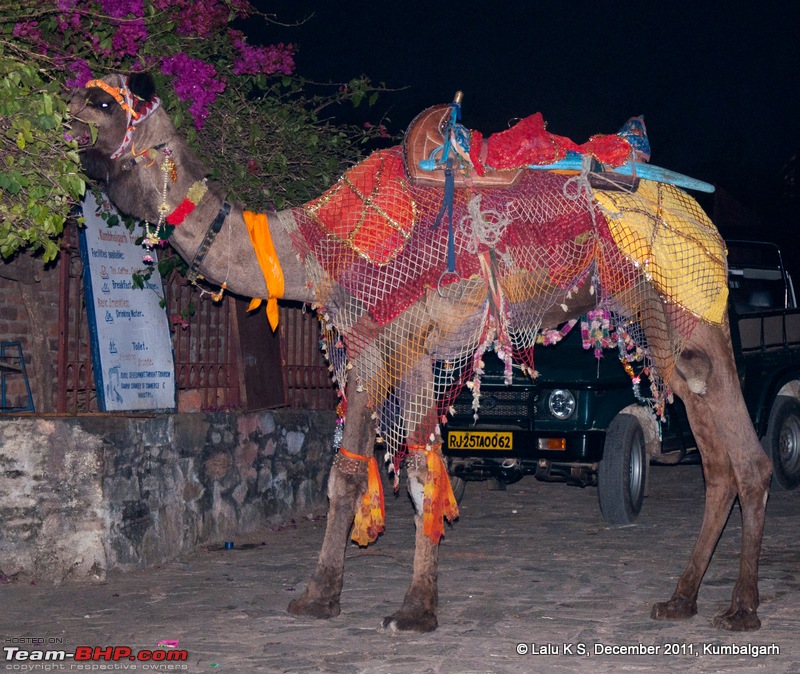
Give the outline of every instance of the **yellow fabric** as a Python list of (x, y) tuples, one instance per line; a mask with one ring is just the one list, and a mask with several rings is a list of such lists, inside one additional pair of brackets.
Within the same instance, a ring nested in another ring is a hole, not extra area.
[(385, 511), (383, 487), (380, 476), (378, 464), (374, 456), (368, 458), (348, 451), (340, 447), (340, 454), (348, 458), (368, 462), (368, 487), (356, 512), (351, 538), (354, 542), (363, 547), (376, 540), (379, 534), (383, 532), (385, 527)]
[[(273, 331), (277, 328), (279, 315), (277, 303), (277, 299), (283, 297), (284, 289), (284, 278), (280, 264), (270, 233), (266, 214), (260, 214), (244, 210), (243, 215), (249, 234), (266, 282), (269, 295), (266, 310), (268, 320)], [(261, 305), (262, 299), (254, 298), (248, 307), (248, 311), (256, 308)]]
[(603, 209), (613, 238), (623, 254), (645, 269), (662, 297), (687, 309), (695, 315), (712, 324), (721, 324), (726, 314), (728, 292), (725, 245), (714, 225), (694, 200), (676, 186), (641, 179), (637, 192), (594, 191), (594, 197)]
[(448, 474), (438, 447), (425, 450), (427, 462), (427, 474), (424, 489), (423, 520), (424, 532), (429, 538), (433, 544), (438, 544), (444, 533), (444, 518), (451, 522), (459, 516), (459, 512)]

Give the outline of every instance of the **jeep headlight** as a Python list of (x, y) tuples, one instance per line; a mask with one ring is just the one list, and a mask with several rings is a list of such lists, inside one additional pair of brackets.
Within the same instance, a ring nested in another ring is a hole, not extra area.
[(564, 420), (570, 417), (575, 410), (576, 404), (575, 398), (571, 391), (564, 389), (554, 389), (550, 394), (548, 401), (548, 407), (551, 414), (558, 419)]

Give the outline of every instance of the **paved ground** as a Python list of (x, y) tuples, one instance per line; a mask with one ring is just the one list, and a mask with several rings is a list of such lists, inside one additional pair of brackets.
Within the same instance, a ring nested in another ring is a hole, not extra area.
[[(323, 517), (309, 518), (292, 527), (267, 533), (254, 545), (239, 541), (235, 550), (209, 549), (161, 568), (107, 579), (104, 584), (55, 587), (21, 582), (0, 586), (0, 640), (5, 648), (36, 649), (25, 642), (44, 638), (45, 648), (73, 650), (78, 646), (129, 646), (136, 651), (155, 648), (160, 640), (177, 640), (188, 653), (187, 664), (121, 662), (101, 664), (103, 668), (228, 673), (273, 672), (354, 674), (556, 672), (757, 672), (800, 672), (800, 553), (797, 534), (800, 523), (800, 491), (771, 495), (761, 574), (761, 631), (734, 635), (712, 629), (709, 619), (727, 604), (737, 570), (740, 518), (736, 507), (701, 591), (698, 616), (685, 623), (662, 623), (649, 620), (650, 605), (669, 597), (694, 540), (701, 517), (703, 483), (699, 466), (653, 467), (650, 493), (636, 527), (608, 529), (600, 517), (595, 490), (540, 483), (529, 477), (501, 492), (477, 483), (468, 484), (460, 521), (448, 532), (441, 549), (439, 630), (427, 635), (387, 634), (376, 630), (382, 618), (399, 606), (410, 575), (413, 535), (408, 498), (388, 499), (388, 532), (369, 549), (349, 548), (341, 616), (329, 621), (296, 620), (285, 613), (286, 604), (301, 591), (314, 564), (323, 533)], [(100, 671), (98, 663), (42, 663), (0, 660), (0, 671), (77, 671), (79, 666)], [(652, 655), (597, 653), (597, 649), (641, 645), (658, 648)], [(746, 655), (741, 650), (774, 645), (780, 654)], [(741, 654), (718, 654), (717, 647), (736, 645)]]

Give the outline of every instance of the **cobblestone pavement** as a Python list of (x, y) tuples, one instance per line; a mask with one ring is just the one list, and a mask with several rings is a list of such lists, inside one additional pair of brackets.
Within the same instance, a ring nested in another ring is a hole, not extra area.
[[(314, 566), (325, 524), (321, 513), (248, 542), (237, 541), (234, 550), (206, 549), (165, 566), (131, 574), (109, 576), (103, 584), (53, 586), (22, 581), (0, 586), (0, 638), (4, 648), (35, 649), (28, 641), (43, 638), (46, 648), (73, 651), (76, 646), (130, 646), (134, 652), (156, 648), (160, 640), (177, 640), (188, 653), (188, 662), (47, 663), (0, 659), (0, 671), (77, 671), (82, 668), (235, 673), (268, 672), (365, 674), (551, 672), (800, 672), (800, 553), (797, 534), (800, 523), (800, 491), (771, 494), (760, 577), (762, 629), (757, 633), (729, 634), (712, 628), (710, 618), (727, 604), (737, 572), (741, 525), (736, 505), (701, 589), (698, 616), (687, 622), (656, 622), (649, 619), (651, 604), (669, 597), (697, 534), (702, 514), (703, 484), (700, 466), (654, 467), (651, 472), (650, 493), (636, 526), (611, 529), (601, 519), (595, 490), (540, 483), (529, 477), (503, 491), (490, 491), (481, 483), (469, 483), (461, 508), (461, 520), (448, 530), (441, 548), (439, 630), (430, 634), (387, 634), (377, 629), (381, 619), (399, 607), (410, 576), (413, 550), (412, 508), (404, 492), (387, 500), (387, 532), (370, 548), (349, 547), (341, 616), (327, 621), (297, 619), (286, 614), (287, 603), (301, 591)], [(603, 648), (651, 646), (652, 654), (613, 654)], [(748, 654), (758, 645), (779, 653)], [(720, 654), (724, 646), (736, 646), (738, 653)]]

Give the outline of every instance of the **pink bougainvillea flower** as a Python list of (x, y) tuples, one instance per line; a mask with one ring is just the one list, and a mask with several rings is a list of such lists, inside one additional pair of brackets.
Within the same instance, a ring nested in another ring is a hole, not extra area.
[(113, 18), (124, 18), (132, 15), (137, 18), (143, 17), (144, 11), (143, 4), (143, 0), (100, 0), (100, 4), (104, 12)]
[(196, 128), (200, 129), (208, 115), (210, 106), (216, 99), (217, 95), (225, 90), (226, 84), (223, 79), (218, 79), (215, 67), (199, 59), (193, 58), (183, 53), (162, 60), (161, 72), (173, 77), (173, 85), (178, 98), (185, 102), (190, 101), (189, 111), (192, 116)]
[(143, 19), (122, 23), (115, 34), (112, 39), (112, 48), (118, 57), (129, 55), (133, 56), (137, 55), (141, 47), (147, 39), (147, 32)]
[(286, 45), (282, 43), (268, 46), (254, 46), (248, 45), (243, 34), (239, 31), (231, 30), (229, 33), (232, 44), (238, 51), (240, 56), (233, 65), (232, 72), (237, 75), (248, 74), (254, 75), (259, 74), (264, 74), (268, 75), (277, 74), (289, 75), (293, 73), (295, 68), (294, 57), (295, 49), (293, 45)]
[(12, 31), (14, 37), (28, 40), (32, 42), (38, 42), (42, 39), (40, 30), (36, 21), (17, 22)]
[(93, 73), (88, 63), (82, 59), (76, 59), (67, 65), (66, 64), (66, 69), (74, 75), (72, 77), (67, 79), (65, 83), (67, 87), (76, 88), (83, 87), (89, 80), (93, 79)]
[(185, 330), (189, 326), (189, 322), (180, 315), (178, 314), (174, 314), (169, 317), (171, 322), (174, 326), (178, 326)]
[[(154, 0), (153, 5), (158, 11), (169, 11), (174, 13), (177, 19), (176, 32), (181, 35), (205, 38), (212, 36), (215, 32), (222, 29), (228, 24), (229, 14), (229, 7), (218, 0), (206, 0), (201, 3), (194, 0)], [(243, 18), (250, 12), (250, 4), (240, 0), (232, 4), (232, 9), (238, 17)]]

